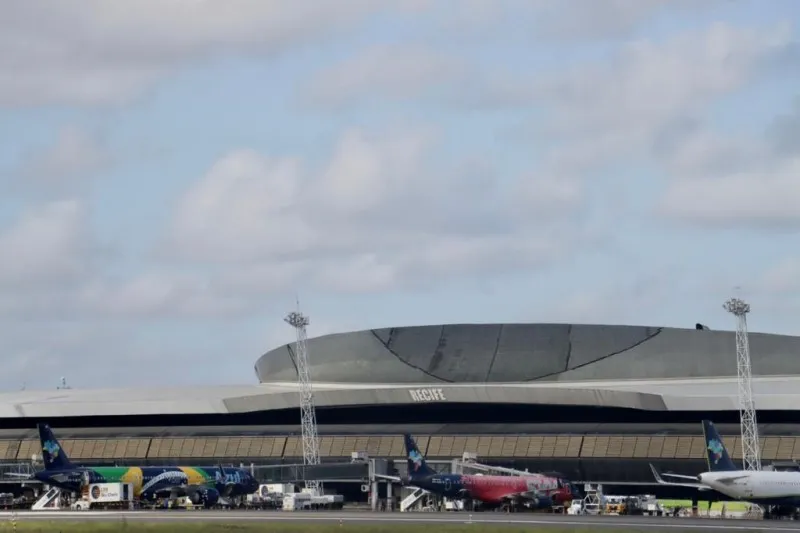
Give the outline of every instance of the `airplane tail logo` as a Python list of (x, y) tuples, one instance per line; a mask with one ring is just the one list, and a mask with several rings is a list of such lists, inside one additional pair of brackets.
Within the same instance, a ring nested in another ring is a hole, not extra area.
[(67, 455), (56, 438), (48, 425), (39, 423), (37, 427), (39, 434), (42, 451), (42, 456), (46, 470), (52, 470), (67, 469), (73, 467)]
[(716, 439), (713, 439), (709, 441), (707, 448), (711, 455), (713, 464), (717, 464), (722, 457), (724, 447), (720, 441)]
[(720, 471), (733, 471), (737, 470), (728, 453), (714, 425), (711, 421), (703, 420), (703, 429), (706, 448), (706, 453), (709, 471), (713, 472)]
[(58, 443), (50, 440), (46, 440), (42, 446), (43, 450), (49, 453), (53, 459), (58, 457), (60, 451), (60, 447)]
[(423, 458), (419, 452), (413, 449), (409, 454), (409, 458), (412, 463), (414, 472), (418, 471), (422, 466), (423, 462)]
[(407, 462), (409, 478), (430, 476), (435, 473), (429, 468), (422, 454), (410, 434), (406, 434), (404, 437), (407, 456)]

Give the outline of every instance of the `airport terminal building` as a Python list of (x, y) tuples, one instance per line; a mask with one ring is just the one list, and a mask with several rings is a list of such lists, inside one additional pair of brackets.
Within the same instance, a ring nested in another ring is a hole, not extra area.
[[(412, 432), (429, 459), (452, 459), (466, 452), (477, 453), (481, 462), (538, 470), (558, 471), (574, 480), (653, 481), (647, 464), (692, 475), (704, 467), (701, 419), (714, 419), (735, 459), (740, 457), (734, 332), (631, 326), (548, 324), (484, 324), (386, 328), (323, 336), (308, 341), (323, 461), (348, 461), (352, 452), (366, 452), (373, 457), (404, 459), (402, 432)], [(286, 464), (302, 462), (294, 344), (269, 350), (254, 363), (258, 383), (238, 386), (150, 389), (20, 391), (0, 395), (0, 456), (5, 462), (29, 461), (39, 446), (34, 425), (41, 420), (50, 423), (72, 459), (84, 463), (164, 462)], [(800, 338), (756, 333), (749, 336), (764, 462), (800, 458)]]

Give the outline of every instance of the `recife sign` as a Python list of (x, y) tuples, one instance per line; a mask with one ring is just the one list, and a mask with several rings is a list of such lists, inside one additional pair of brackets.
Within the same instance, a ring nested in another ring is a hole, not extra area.
[(424, 388), (422, 389), (410, 389), (409, 391), (411, 398), (414, 402), (432, 402), (447, 401), (442, 388)]

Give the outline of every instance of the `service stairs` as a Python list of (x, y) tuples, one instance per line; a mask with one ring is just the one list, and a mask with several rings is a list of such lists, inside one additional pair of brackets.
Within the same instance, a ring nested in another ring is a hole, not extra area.
[(428, 491), (421, 488), (417, 488), (416, 490), (404, 498), (400, 503), (400, 512), (407, 512), (428, 494)]
[(61, 489), (53, 487), (46, 491), (34, 504), (30, 510), (45, 510), (60, 509), (60, 503)]

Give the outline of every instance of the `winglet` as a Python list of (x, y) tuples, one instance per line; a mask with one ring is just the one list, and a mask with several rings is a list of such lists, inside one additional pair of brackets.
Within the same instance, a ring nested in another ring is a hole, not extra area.
[(651, 470), (657, 483), (662, 484), (667, 484), (660, 475), (655, 467), (651, 464), (649, 464)]

